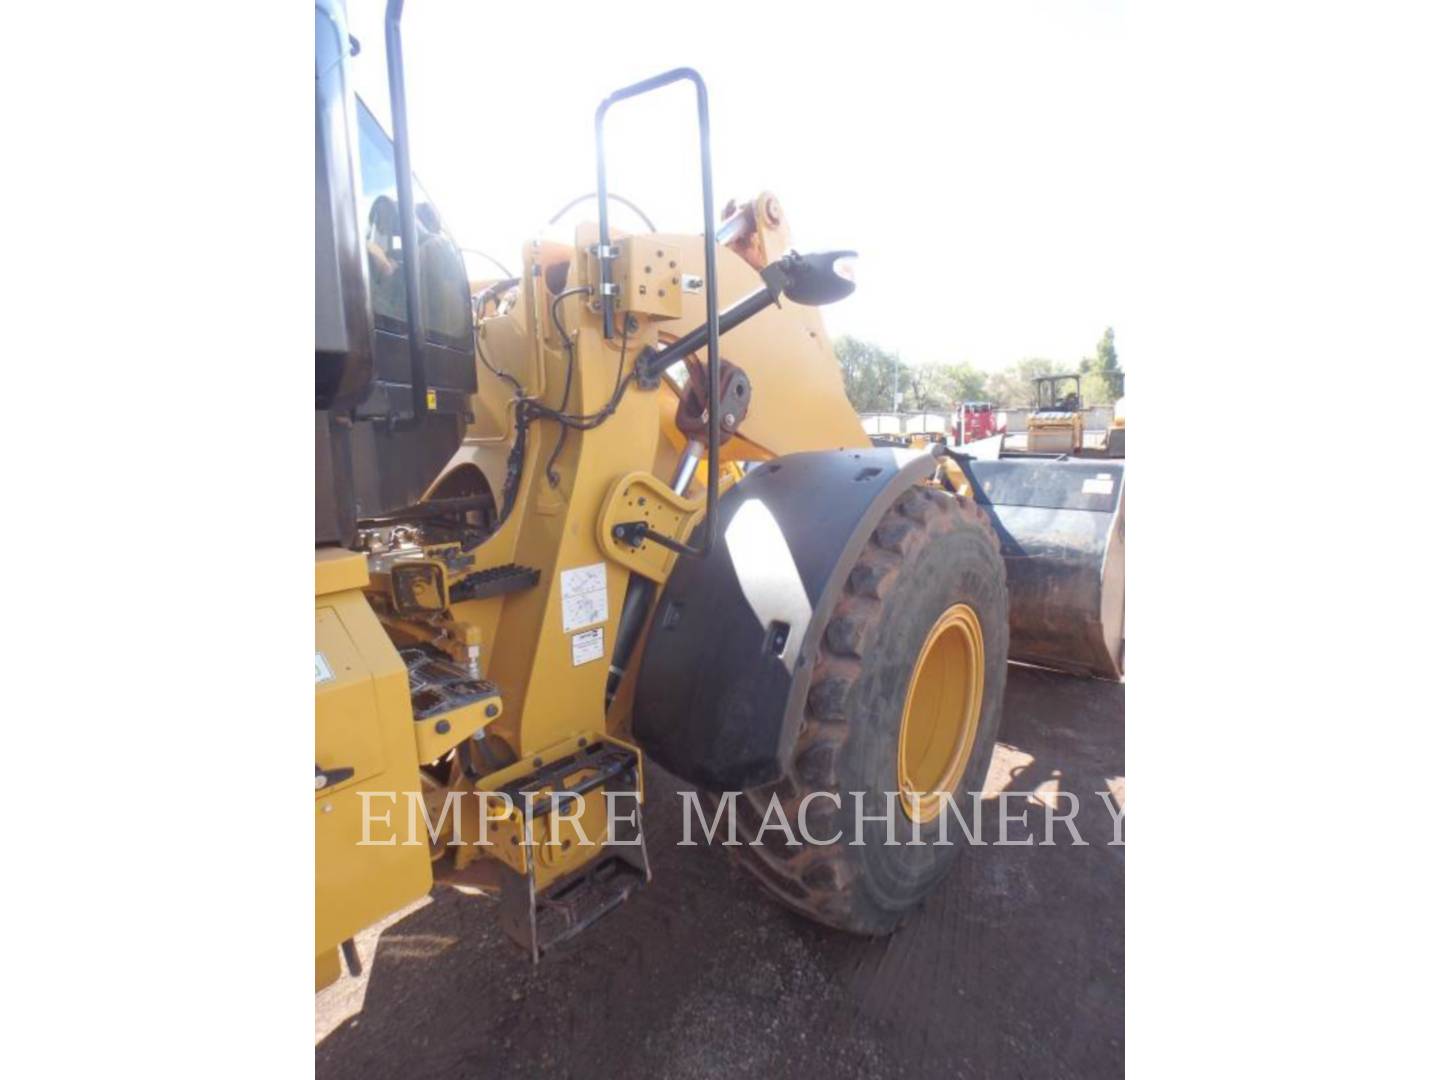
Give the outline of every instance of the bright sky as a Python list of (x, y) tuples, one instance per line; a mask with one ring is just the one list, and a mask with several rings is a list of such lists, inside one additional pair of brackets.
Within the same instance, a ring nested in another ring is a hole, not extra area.
[[(746, 0), (690, 7), (667, 3), (503, 5), (439, 0), (408, 0), (404, 27), (414, 168), (462, 245), (486, 250), (514, 268), (522, 245), (563, 203), (594, 188), (593, 115), (608, 92), (674, 66), (695, 66), (709, 84), (716, 201), (773, 190), (786, 208), (797, 248), (853, 247), (860, 253), (859, 289), (825, 314), (831, 334), (852, 333), (898, 351), (909, 362), (967, 361), (992, 370), (1029, 355), (1073, 362), (1092, 351), (1105, 326), (1116, 322), (1123, 259), (1118, 240), (1125, 192), (1119, 173), (1124, 5), (1118, 2), (998, 3), (985, 5), (753, 3)], [(693, 93), (686, 83), (617, 107), (606, 121), (611, 190), (638, 202), (664, 231), (701, 230)], [(352, 31), (363, 43), (356, 65), (360, 93), (388, 127), (382, 0), (350, 0)], [(690, 12), (721, 12), (704, 31)], [(1128, 368), (1124, 326), (1116, 325), (1118, 352)], [(634, 222), (621, 207), (616, 223)]]

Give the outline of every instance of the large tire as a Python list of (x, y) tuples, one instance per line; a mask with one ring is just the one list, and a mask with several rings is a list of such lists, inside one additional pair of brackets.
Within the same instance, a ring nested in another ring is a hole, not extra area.
[[(742, 793), (735, 803), (739, 859), (777, 899), (800, 913), (829, 926), (864, 935), (887, 935), (945, 875), (967, 841), (952, 815), (948, 823), (949, 846), (938, 845), (939, 820), (918, 826), (919, 846), (905, 843), (913, 839), (911, 820), (897, 810), (896, 846), (885, 846), (886, 825), (866, 821), (861, 845), (855, 845), (855, 792), (862, 792), (866, 816), (885, 813), (887, 793), (896, 790), (901, 721), (913, 670), (933, 626), (954, 604), (968, 605), (978, 616), (984, 643), (984, 688), (973, 746), (955, 792), (955, 803), (968, 819), (972, 806), (968, 793), (982, 790), (1000, 721), (1008, 650), (1008, 612), (1004, 563), (989, 519), (975, 502), (926, 486), (907, 490), (878, 523), (852, 571), (823, 635), (795, 753), (779, 782)], [(772, 818), (760, 845), (752, 843), (776, 794), (798, 839), (800, 802), (812, 792), (834, 792), (843, 800), (838, 811), (832, 796), (812, 798), (805, 813), (810, 835), (820, 841), (841, 833), (840, 843), (789, 846)]]

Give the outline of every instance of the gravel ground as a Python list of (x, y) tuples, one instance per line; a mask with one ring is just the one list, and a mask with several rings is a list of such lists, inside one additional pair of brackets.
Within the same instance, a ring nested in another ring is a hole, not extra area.
[[(645, 822), (655, 880), (614, 913), (534, 966), (497, 928), (491, 900), (443, 889), (360, 939), (367, 974), (332, 986), (316, 997), (317, 1077), (623, 1076), (654, 1077), (810, 1076), (1113, 1077), (1123, 1075), (1124, 847), (1111, 845), (1114, 821), (1099, 791), (1124, 799), (1124, 686), (1080, 680), (1011, 665), (1001, 740), (992, 763), (980, 845), (962, 854), (958, 867), (897, 933), (885, 940), (858, 939), (817, 927), (771, 903), (721, 848), (678, 848), (682, 813), (674, 779), (650, 768)], [(1045, 846), (1042, 809), (1058, 788), (1081, 796), (1076, 826), (1089, 846), (1073, 846), (1063, 824), (1055, 827), (1055, 846)], [(1030, 805), (1027, 825), (1011, 825), (1009, 838), (1035, 837), (1036, 845), (998, 846), (1000, 792), (1016, 793), (1006, 808), (1013, 819)]]

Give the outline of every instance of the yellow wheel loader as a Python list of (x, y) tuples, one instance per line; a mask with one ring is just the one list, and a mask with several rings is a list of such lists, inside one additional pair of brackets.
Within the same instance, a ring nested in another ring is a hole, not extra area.
[[(780, 202), (766, 193), (714, 220), (706, 84), (682, 67), (614, 93), (597, 108), (595, 216), (564, 243), (540, 237), (523, 248), (513, 274), (472, 287), (457, 243), (411, 175), (399, 0), (386, 8), (386, 40), (393, 142), (350, 90), (351, 38), (337, 0), (316, 0), (316, 986), (357, 965), (354, 935), (443, 882), (492, 894), (501, 925), (535, 959), (613, 909), (650, 877), (641, 812), (646, 764), (656, 762), (732, 813), (744, 863), (776, 898), (823, 924), (868, 935), (891, 931), (959, 857), (960, 845), (939, 845), (952, 795), (981, 789), (1000, 720), (1007, 656), (1092, 650), (1090, 630), (1067, 611), (1103, 622), (1099, 585), (1107, 552), (1054, 546), (1058, 522), (1093, 517), (1102, 536), (1121, 518), (1119, 483), (1103, 496), (1067, 463), (983, 461), (936, 446), (920, 451), (872, 448), (848, 400), (818, 309), (853, 290), (850, 252), (795, 253)], [(672, 84), (695, 94), (704, 233), (625, 233), (611, 224), (603, 133), (611, 110)], [(1014, 591), (1017, 565), (1070, 575), (1050, 591)], [(1115, 674), (1091, 656), (1076, 669)], [(897, 821), (908, 844), (884, 843)], [(805, 842), (780, 841), (799, 826)]]

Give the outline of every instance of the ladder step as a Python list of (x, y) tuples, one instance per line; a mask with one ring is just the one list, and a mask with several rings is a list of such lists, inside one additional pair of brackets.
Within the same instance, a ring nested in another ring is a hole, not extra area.
[(539, 569), (511, 564), (472, 573), (450, 586), (449, 597), (452, 602), (487, 598), (532, 587), (538, 583), (540, 575)]
[(531, 953), (533, 964), (552, 948), (575, 937), (618, 908), (649, 880), (648, 868), (643, 850), (606, 846), (601, 855), (574, 873), (558, 880), (542, 892), (535, 892), (533, 880), (520, 877), (507, 869), (503, 871), (499, 918), (502, 928), (513, 941)]
[(434, 651), (419, 647), (399, 650), (408, 671), (413, 717), (416, 722), (428, 719), (439, 713), (452, 711), (481, 700), (499, 696), (499, 689), (491, 681), (475, 678), (463, 667)]
[(530, 769), (519, 765), (496, 776), (488, 790), (508, 796), (518, 813), (514, 820), (524, 855), (523, 868), (510, 859), (501, 859), (500, 922), (507, 935), (529, 952), (536, 964), (547, 950), (573, 937), (616, 908), (651, 878), (640, 813), (619, 815), (610, 824), (614, 831), (581, 866), (541, 884), (536, 878), (543, 840), (532, 839), (531, 823), (564, 809), (563, 797), (603, 798), (603, 790), (638, 791), (640, 760), (636, 750), (608, 739), (579, 737), (572, 750)]

